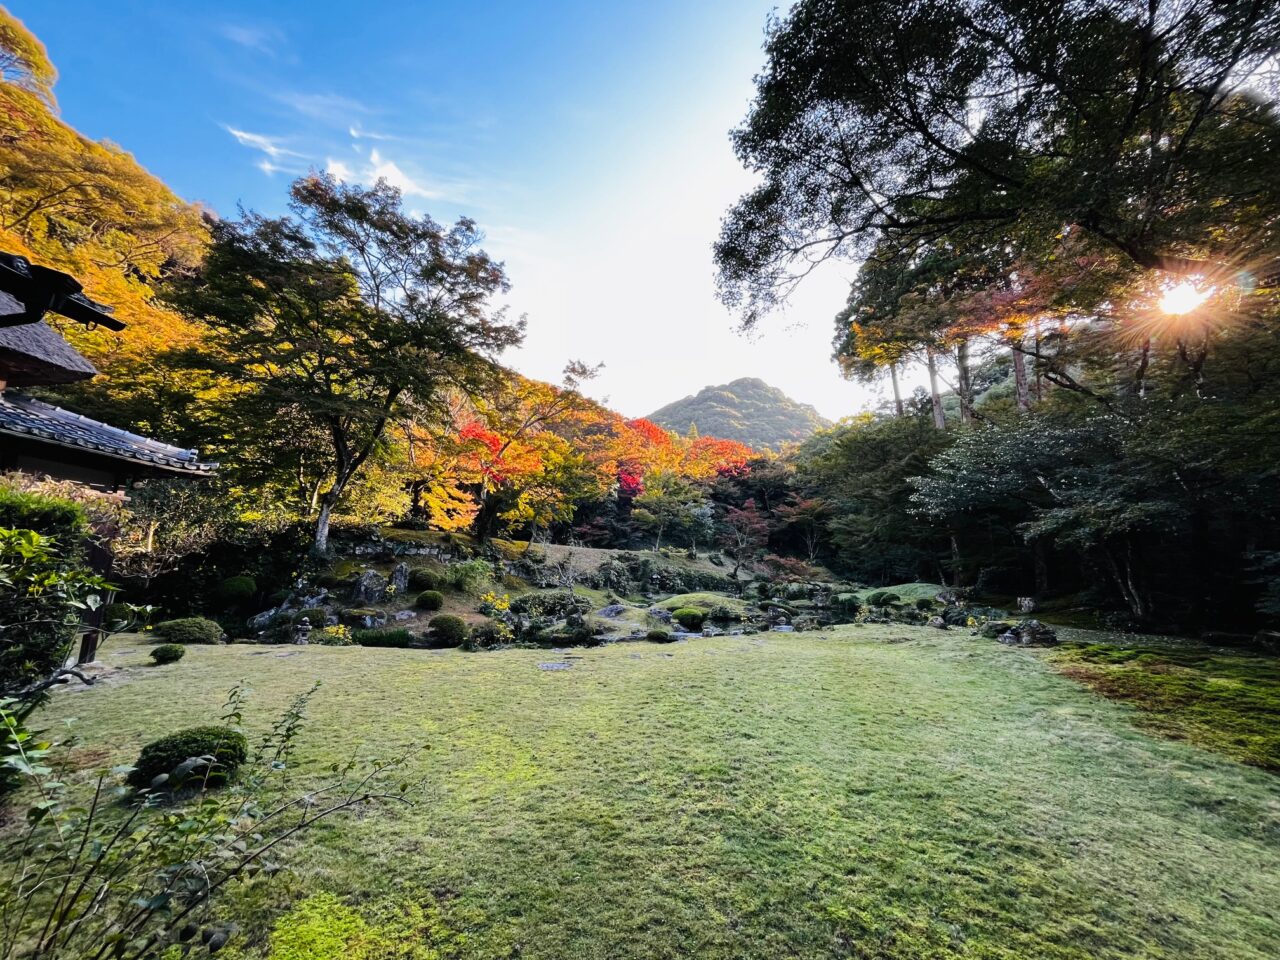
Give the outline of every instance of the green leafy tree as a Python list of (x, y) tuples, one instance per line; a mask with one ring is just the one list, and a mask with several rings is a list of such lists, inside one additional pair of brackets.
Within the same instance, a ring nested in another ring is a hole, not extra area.
[(315, 549), (327, 552), (331, 517), (348, 486), (387, 441), (388, 425), (398, 419), (445, 420), (449, 392), (479, 393), (497, 374), (493, 356), (520, 341), (524, 328), (493, 309), (492, 298), (507, 288), (502, 268), (480, 249), (477, 226), (465, 218), (450, 228), (404, 212), (400, 192), (382, 181), (369, 189), (341, 184), (326, 175), (298, 179), (291, 190), (293, 217), (272, 219), (253, 214), (212, 225), (213, 242), (201, 271), (173, 286), (172, 299), (182, 310), (211, 328), (214, 354), (195, 361), (210, 366), (240, 388), (227, 403), (250, 405), (265, 430), (274, 430), (274, 413), (300, 418), (325, 440), (325, 454), (316, 467), (325, 471), (315, 519)]
[(1072, 4), (994, 0), (924, 0), (916, 3), (803, 0), (771, 25), (754, 107), (733, 138), (739, 157), (761, 180), (727, 215), (716, 250), (722, 296), (752, 324), (822, 259), (865, 256), (882, 242), (910, 244), (924, 238), (1017, 235), (1023, 247), (1044, 250), (1067, 229), (1143, 268), (1182, 274), (1231, 273), (1267, 255), (1267, 225), (1280, 213), (1280, 188), (1273, 173), (1280, 153), (1280, 128), (1269, 100), (1275, 92), (1271, 63), (1280, 40), (1280, 14), (1273, 4), (1241, 2), (1206, 4), (1167, 0), (1138, 4), (1114, 0)]

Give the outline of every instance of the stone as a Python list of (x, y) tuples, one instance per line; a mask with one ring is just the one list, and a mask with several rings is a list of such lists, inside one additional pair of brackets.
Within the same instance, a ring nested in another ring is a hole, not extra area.
[(399, 621), (406, 621), (417, 617), (417, 612), (412, 610), (399, 610), (394, 615), (394, 620)]
[(948, 623), (940, 616), (934, 616), (927, 621), (927, 626), (941, 630), (948, 630)]
[(1260, 630), (1254, 636), (1253, 641), (1253, 645), (1264, 652), (1276, 654), (1280, 654), (1280, 631), (1266, 630)]
[(655, 606), (648, 609), (646, 613), (665, 624), (672, 624), (672, 613), (660, 607)]
[(1055, 646), (1059, 642), (1055, 630), (1035, 619), (1028, 619), (1020, 622), (998, 637), (999, 642), (1005, 645), (1027, 647), (1042, 647)]
[(386, 615), (380, 611), (356, 608), (344, 611), (341, 618), (344, 623), (365, 629), (371, 629), (385, 625), (387, 621)]
[(280, 611), (279, 607), (274, 607), (253, 616), (247, 620), (248, 628), (254, 631), (262, 631), (270, 627), (274, 619)]
[(402, 562), (396, 564), (391, 573), (389, 585), (396, 595), (402, 596), (407, 592), (409, 584), (410, 567), (407, 562)]
[(794, 632), (795, 628), (794, 626), (787, 624), (778, 624), (771, 627), (771, 632)]
[(598, 615), (607, 619), (615, 619), (624, 615), (628, 608), (622, 604), (611, 604), (598, 611)]
[(983, 637), (990, 639), (996, 639), (1013, 628), (1013, 624), (1007, 621), (987, 621), (979, 630), (979, 634)]
[(386, 593), (387, 579), (375, 571), (367, 570), (361, 574), (352, 587), (351, 600), (357, 603), (375, 603), (383, 599)]
[(1017, 598), (1018, 610), (1023, 613), (1030, 613), (1035, 611), (1037, 605), (1035, 597), (1024, 596)]

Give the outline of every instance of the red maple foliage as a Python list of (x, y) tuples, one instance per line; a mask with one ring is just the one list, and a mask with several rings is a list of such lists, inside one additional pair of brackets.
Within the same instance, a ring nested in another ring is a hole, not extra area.
[(639, 474), (626, 469), (620, 469), (617, 476), (620, 495), (633, 498), (640, 495), (643, 491), (643, 480)]

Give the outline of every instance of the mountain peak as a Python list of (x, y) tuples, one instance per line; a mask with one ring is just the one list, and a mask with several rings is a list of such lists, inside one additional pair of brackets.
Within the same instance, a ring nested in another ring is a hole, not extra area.
[(782, 391), (755, 377), (742, 377), (725, 384), (704, 387), (696, 394), (663, 406), (646, 418), (667, 429), (685, 433), (694, 427), (699, 435), (736, 440), (760, 449), (778, 449), (785, 443), (802, 441), (817, 431), (831, 425), (811, 406), (794, 401)]

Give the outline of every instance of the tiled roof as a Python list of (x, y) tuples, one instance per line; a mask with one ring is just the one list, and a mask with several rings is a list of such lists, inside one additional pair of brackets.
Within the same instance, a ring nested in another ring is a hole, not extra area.
[(93, 377), (98, 371), (59, 334), (43, 321), (16, 326), (0, 327), (0, 379), (7, 380), (11, 386), (23, 386), (68, 383)]
[(199, 462), (196, 450), (187, 450), (129, 432), (19, 394), (0, 394), (0, 437), (7, 435), (33, 439), (70, 448), (78, 448), (101, 456), (130, 461), (152, 469), (178, 472), (189, 475), (211, 475), (218, 465)]

